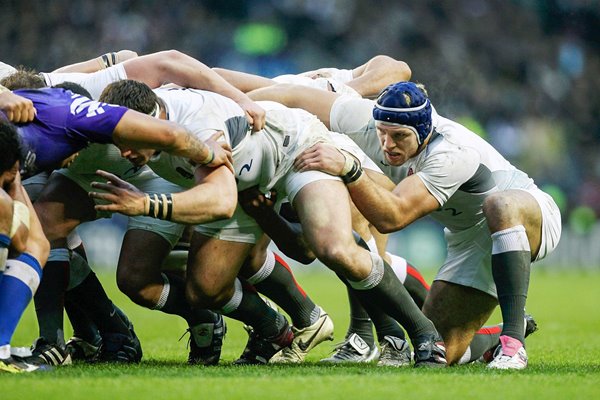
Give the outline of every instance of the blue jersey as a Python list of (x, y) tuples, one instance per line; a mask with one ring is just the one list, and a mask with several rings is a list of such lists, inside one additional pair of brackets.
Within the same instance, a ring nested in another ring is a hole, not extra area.
[(37, 90), (17, 90), (13, 93), (31, 100), (37, 112), (35, 119), (29, 123), (16, 125), (25, 151), (25, 161), (24, 170), (28, 173), (34, 173), (40, 170), (52, 169), (59, 165), (63, 160), (86, 147), (90, 142), (107, 144), (112, 142), (112, 133), (122, 117), (128, 108), (97, 102), (63, 89), (46, 88)]

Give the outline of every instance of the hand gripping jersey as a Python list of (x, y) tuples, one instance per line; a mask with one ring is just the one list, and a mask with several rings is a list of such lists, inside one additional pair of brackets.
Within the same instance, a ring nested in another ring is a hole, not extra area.
[(63, 89), (48, 88), (37, 90), (18, 90), (13, 93), (32, 100), (37, 112), (35, 119), (29, 123), (16, 125), (24, 148), (24, 168), (29, 175), (41, 170), (55, 168), (61, 161), (83, 149), (90, 143), (112, 143), (112, 133), (124, 114), (129, 109), (122, 107), (97, 102)]

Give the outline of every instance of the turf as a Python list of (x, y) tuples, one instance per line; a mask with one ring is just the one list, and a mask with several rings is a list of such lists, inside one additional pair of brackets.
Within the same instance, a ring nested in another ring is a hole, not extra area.
[[(128, 366), (79, 364), (55, 369), (49, 372), (21, 375), (0, 374), (0, 399), (184, 399), (188, 398), (205, 399), (215, 398), (232, 399), (346, 399), (449, 399), (573, 399), (600, 398), (600, 290), (600, 273), (559, 273), (536, 270), (531, 281), (528, 311), (534, 315), (541, 329), (528, 339), (529, 369), (519, 372), (488, 371), (483, 365), (462, 366), (440, 370), (426, 370), (379, 368), (373, 365), (323, 367), (315, 362), (328, 355), (332, 347), (329, 343), (320, 345), (309, 356), (307, 364), (295, 366), (234, 367), (230, 364), (242, 351), (247, 337), (239, 322), (228, 320), (229, 329), (220, 366), (209, 368), (186, 366), (186, 339), (177, 340), (185, 330), (185, 324), (176, 317), (146, 310), (134, 305), (117, 291), (112, 274), (100, 275), (114, 301), (121, 306), (134, 322), (144, 348), (144, 359), (140, 365)], [(298, 279), (316, 301), (332, 315), (336, 324), (336, 339), (343, 339), (348, 317), (343, 286), (329, 273), (300, 273)], [(31, 307), (25, 315), (13, 340), (13, 346), (27, 346), (35, 338), (36, 328), (34, 313)], [(496, 314), (490, 322), (499, 322)]]

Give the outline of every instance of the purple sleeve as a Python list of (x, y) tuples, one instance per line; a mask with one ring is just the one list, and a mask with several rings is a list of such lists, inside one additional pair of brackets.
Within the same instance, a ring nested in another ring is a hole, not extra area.
[(91, 142), (100, 143), (112, 143), (112, 135), (115, 128), (125, 113), (128, 109), (124, 107), (98, 102), (84, 97), (78, 96), (73, 98), (73, 101), (70, 106), (70, 113), (68, 119), (67, 128), (70, 134), (77, 137)]

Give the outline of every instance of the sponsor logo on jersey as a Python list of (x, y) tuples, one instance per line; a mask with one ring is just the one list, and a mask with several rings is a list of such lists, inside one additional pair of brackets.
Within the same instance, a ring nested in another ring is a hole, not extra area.
[(70, 106), (70, 114), (75, 115), (85, 112), (86, 114), (85, 116), (89, 118), (94, 117), (105, 112), (105, 107), (116, 107), (118, 106), (98, 102), (79, 95), (74, 94), (72, 97), (74, 99)]
[(413, 175), (414, 173), (414, 171), (412, 167), (410, 167), (408, 171), (407, 176)]
[(253, 160), (252, 158), (251, 161), (248, 163), (244, 165), (240, 168), (240, 171), (238, 175), (241, 176), (242, 173), (245, 169), (248, 172), (250, 172), (252, 166)]

